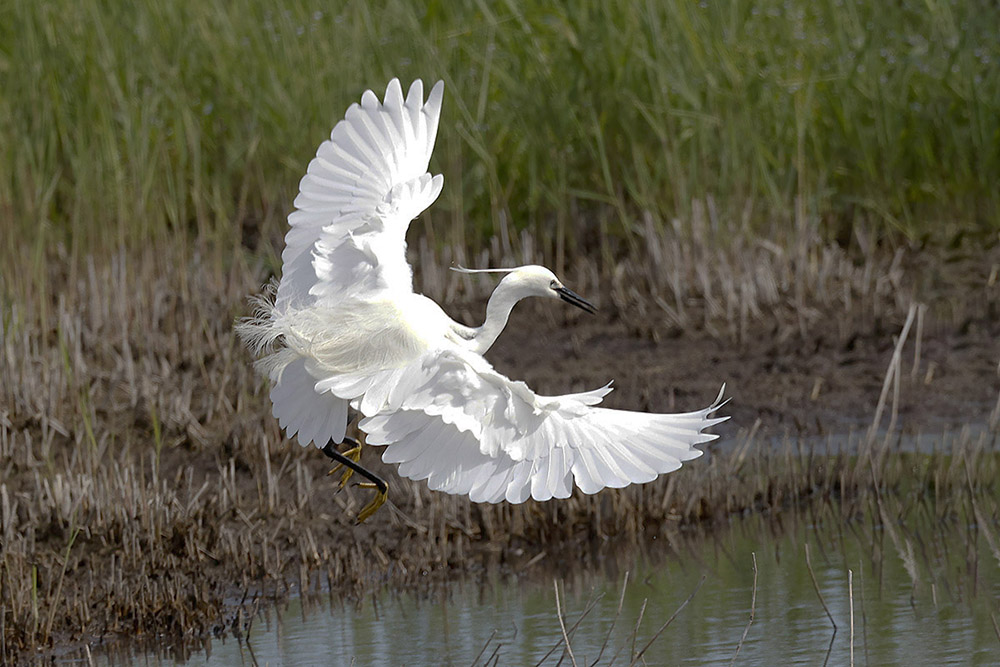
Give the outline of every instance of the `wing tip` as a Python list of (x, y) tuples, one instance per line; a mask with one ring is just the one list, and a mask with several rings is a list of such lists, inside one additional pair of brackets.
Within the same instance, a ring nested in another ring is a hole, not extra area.
[(403, 94), (401, 85), (398, 77), (394, 77), (388, 82), (385, 93), (383, 105), (390, 109), (397, 109), (401, 107), (403, 103)]
[(418, 108), (422, 106), (424, 101), (423, 92), (423, 81), (418, 78), (413, 80), (406, 96), (405, 105), (414, 108)]
[(726, 388), (726, 384), (724, 381), (721, 386), (720, 390), (715, 400), (712, 405), (720, 407), (730, 400), (732, 399), (726, 399), (726, 402), (721, 402), (725, 393)]
[(431, 89), (424, 106), (429, 114), (435, 117), (439, 114), (443, 98), (444, 88), (444, 80), (438, 80)]

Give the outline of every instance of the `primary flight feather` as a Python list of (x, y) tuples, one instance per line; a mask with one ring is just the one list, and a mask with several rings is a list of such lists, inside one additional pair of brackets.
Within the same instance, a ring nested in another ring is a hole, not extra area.
[(282, 276), (273, 298), (260, 298), (258, 315), (238, 324), (238, 332), (260, 358), (256, 366), (271, 378), (273, 413), (290, 438), (297, 435), (300, 445), (314, 444), (332, 457), (376, 482), (381, 496), (361, 514), (366, 519), (385, 497), (385, 483), (357, 464), (357, 449), (348, 461), (332, 447), (345, 440), (350, 408), (359, 413), (367, 444), (386, 446), (382, 461), (399, 464), (400, 475), (427, 482), (431, 489), (465, 495), (478, 502), (544, 500), (569, 497), (575, 485), (588, 495), (604, 488), (647, 482), (702, 454), (694, 445), (716, 439), (702, 430), (727, 418), (709, 416), (720, 407), (723, 393), (706, 409), (680, 414), (656, 414), (596, 408), (611, 387), (561, 396), (543, 396), (495, 371), (483, 356), (500, 334), (515, 303), (526, 296), (556, 297), (593, 313), (594, 306), (565, 287), (550, 270), (536, 265), (508, 269), (488, 302), (484, 325), (470, 328), (451, 319), (433, 300), (412, 291), (412, 272), (405, 256), (408, 223), (438, 198), (444, 177), (427, 172), (440, 117), (444, 82), (438, 82), (425, 100), (421, 80), (414, 81), (405, 98), (398, 80), (391, 80), (381, 103), (372, 91), (365, 92), (319, 148), (301, 182), (284, 248)]

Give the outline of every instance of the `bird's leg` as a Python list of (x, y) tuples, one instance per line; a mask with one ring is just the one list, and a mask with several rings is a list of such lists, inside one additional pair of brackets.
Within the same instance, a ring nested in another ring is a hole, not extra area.
[[(336, 450), (335, 443), (331, 440), (322, 450), (328, 457), (338, 462), (338, 466), (331, 470), (330, 474), (334, 473), (342, 466), (348, 469), (348, 473), (357, 473), (371, 482), (358, 485), (364, 488), (372, 488), (376, 490), (375, 496), (371, 502), (361, 510), (357, 518), (357, 523), (362, 523), (375, 513), (387, 499), (388, 486), (385, 481), (362, 466), (358, 462), (360, 455), (361, 445), (355, 440), (349, 438), (344, 440), (352, 443), (353, 447), (344, 454)], [(341, 488), (351, 475), (346, 473), (341, 483)]]
[[(328, 475), (334, 475), (342, 468), (346, 468), (341, 478), (339, 489), (343, 489), (355, 471), (354, 467), (346, 466), (342, 457), (346, 457), (356, 464), (359, 463), (361, 455), (361, 444), (352, 438), (347, 437), (343, 441), (352, 445), (349, 449), (342, 453), (337, 452), (338, 456), (336, 457), (324, 448), (323, 451), (330, 457), (340, 462), (328, 472)], [(337, 451), (333, 447), (334, 443), (330, 441), (327, 446), (333, 451)]]

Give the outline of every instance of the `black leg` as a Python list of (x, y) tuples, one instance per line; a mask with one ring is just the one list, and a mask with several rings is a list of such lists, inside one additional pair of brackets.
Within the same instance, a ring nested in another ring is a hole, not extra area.
[[(336, 448), (336, 444), (331, 439), (321, 451), (330, 458), (340, 464), (352, 470), (371, 482), (382, 495), (387, 493), (387, 484), (384, 480), (354, 461), (340, 453)], [(357, 441), (351, 438), (345, 438), (344, 442), (354, 446), (358, 445)]]

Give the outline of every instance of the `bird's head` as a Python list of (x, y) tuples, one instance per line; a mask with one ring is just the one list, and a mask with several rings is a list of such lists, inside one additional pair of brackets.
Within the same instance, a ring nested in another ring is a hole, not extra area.
[(505, 276), (501, 283), (515, 289), (525, 296), (538, 296), (548, 298), (558, 298), (591, 313), (596, 312), (596, 307), (591, 303), (562, 284), (552, 271), (544, 267), (536, 265), (528, 265), (513, 269)]

